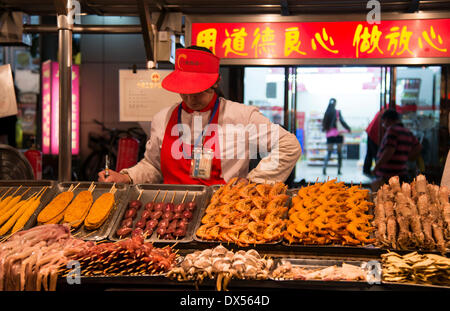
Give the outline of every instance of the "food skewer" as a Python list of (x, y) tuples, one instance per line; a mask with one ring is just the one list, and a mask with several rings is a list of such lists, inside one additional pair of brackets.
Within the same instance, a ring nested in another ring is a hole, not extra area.
[[(29, 189), (29, 187), (25, 192), (20, 195), (13, 197), (2, 210), (0, 213), (0, 224), (1, 226), (4, 222), (11, 224), (10, 220), (15, 216), (18, 211), (21, 211), (22, 206), (23, 206), (37, 194), (38, 193), (35, 193), (31, 196), (25, 200), (22, 200), (23, 195), (27, 193)], [(6, 232), (2, 233), (4, 234), (0, 234), (1, 235), (5, 234)], [(1, 228), (0, 231), (4, 231)]]
[[(71, 227), (73, 227), (76, 229), (82, 225), (84, 221), (90, 210), (93, 203), (93, 196), (92, 194), (96, 186), (93, 181), (87, 189), (88, 190), (84, 190), (78, 193), (78, 194), (73, 200), (67, 207), (64, 212), (63, 221), (65, 223), (69, 223)], [(78, 184), (74, 189), (79, 185)]]
[(142, 188), (139, 192), (139, 196), (138, 196), (137, 200), (141, 200), (140, 199), (143, 193), (143, 192)]
[(0, 199), (0, 202), (4, 200), (3, 199), (7, 193), (9, 193), (10, 190), (14, 188), (13, 187), (9, 187), (11, 188), (8, 188), (6, 192), (4, 193)]
[(48, 188), (47, 186), (43, 188), (42, 188), (31, 201), (27, 202), (23, 207), (23, 211), (19, 217), (18, 218), (13, 227), (11, 232), (12, 234), (22, 229), (28, 221), (32, 215), (39, 206), (41, 202), (41, 198), (44, 194)]

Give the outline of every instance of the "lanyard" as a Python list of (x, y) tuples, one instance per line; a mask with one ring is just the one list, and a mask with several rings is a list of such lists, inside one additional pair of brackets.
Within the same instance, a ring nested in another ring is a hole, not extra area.
[[(209, 125), (212, 121), (218, 109), (219, 105), (219, 97), (217, 97), (211, 116), (207, 124), (200, 135), (197, 138), (194, 143), (194, 148), (196, 148), (199, 144), (200, 141), (205, 134), (205, 130)], [(181, 120), (182, 104), (180, 104), (178, 108), (178, 124), (177, 124), (179, 131), (179, 138), (181, 141), (181, 137), (180, 133), (182, 132)], [(183, 152), (184, 154), (184, 149)]]

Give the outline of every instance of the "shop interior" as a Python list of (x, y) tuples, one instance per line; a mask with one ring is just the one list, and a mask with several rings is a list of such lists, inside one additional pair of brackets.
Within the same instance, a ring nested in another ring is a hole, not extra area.
[[(281, 124), (296, 135), (304, 151), (296, 166), (294, 181), (310, 183), (335, 178), (346, 183), (356, 182), (366, 184), (371, 182), (373, 177), (363, 174), (363, 165), (367, 150), (367, 134), (365, 130), (382, 106), (388, 107), (394, 104), (402, 115), (403, 124), (412, 131), (424, 146), (421, 159), (416, 163), (410, 163), (410, 170), (416, 173), (438, 162), (439, 128), (439, 110), (441, 71), (440, 66), (414, 67), (396, 67), (395, 101), (385, 97), (386, 88), (391, 87), (390, 81), (383, 77), (383, 67), (295, 67), (296, 84), (288, 83), (290, 100), (295, 102), (287, 108), (294, 107), (295, 124), (290, 124), (285, 118), (285, 78), (292, 79), (292, 74), (285, 75), (286, 67), (246, 67), (244, 79), (244, 104), (258, 106), (260, 111), (273, 122)], [(327, 150), (325, 134), (322, 130), (322, 119), (331, 97), (337, 100), (336, 109), (341, 111), (342, 117), (352, 130), (344, 134), (343, 157), (341, 174), (338, 174), (337, 164), (337, 153), (335, 145), (325, 174), (323, 174), (323, 165)], [(296, 93), (291, 89), (296, 87)]]

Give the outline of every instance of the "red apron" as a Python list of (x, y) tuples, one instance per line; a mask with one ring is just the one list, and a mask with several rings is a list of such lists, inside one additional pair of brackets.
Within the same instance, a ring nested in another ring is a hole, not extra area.
[[(221, 161), (219, 157), (220, 153), (218, 139), (216, 141), (217, 131), (211, 131), (211, 135), (205, 135), (204, 145), (214, 150), (214, 156), (212, 161), (211, 176), (209, 180), (198, 178), (194, 178), (190, 176), (191, 158), (193, 150), (193, 145), (189, 144), (182, 144), (178, 130), (176, 130), (172, 134), (172, 129), (178, 125), (178, 115), (180, 107), (176, 107), (172, 113), (166, 128), (162, 144), (160, 157), (161, 169), (164, 184), (192, 184), (207, 185), (226, 184), (225, 180), (221, 177), (222, 173), (221, 168)], [(218, 103), (217, 110), (209, 125), (214, 125), (218, 123), (220, 103)], [(215, 95), (212, 101), (204, 111), (211, 110), (216, 102), (217, 96)], [(193, 112), (183, 105), (181, 106), (189, 112)], [(215, 141), (209, 142), (212, 138)], [(185, 156), (182, 155), (184, 151)]]

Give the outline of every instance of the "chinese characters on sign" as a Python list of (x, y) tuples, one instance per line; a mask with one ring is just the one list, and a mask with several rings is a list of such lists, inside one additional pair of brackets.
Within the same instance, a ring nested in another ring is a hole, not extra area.
[(450, 57), (450, 36), (446, 30), (450, 28), (450, 19), (423, 19), (421, 20), (405, 20), (383, 21), (378, 24), (370, 24), (366, 22), (331, 22), (285, 23), (281, 22), (265, 23), (192, 23), (191, 43), (208, 48), (219, 57), (224, 58), (368, 58), (401, 58), (424, 57)]

